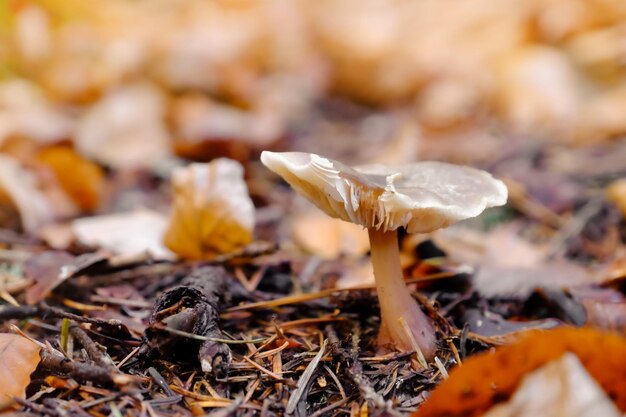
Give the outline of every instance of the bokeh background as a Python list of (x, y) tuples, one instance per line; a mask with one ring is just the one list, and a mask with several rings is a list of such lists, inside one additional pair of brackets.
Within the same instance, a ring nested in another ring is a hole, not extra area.
[[(431, 301), (464, 347), (468, 328), (483, 348), (503, 343), (499, 338), (526, 329), (583, 324), (626, 333), (626, 0), (0, 0), (0, 298), (11, 304), (47, 302), (86, 312), (102, 318), (121, 320), (141, 340), (154, 298), (198, 265), (188, 261), (207, 261), (227, 266), (244, 290), (241, 300), (262, 302), (303, 293), (373, 284), (367, 233), (361, 227), (332, 219), (306, 203), (258, 161), (261, 150), (314, 152), (350, 164), (382, 163), (399, 164), (423, 160), (441, 160), (481, 167), (507, 183), (508, 205), (490, 209), (481, 216), (429, 235), (399, 235), (403, 271)], [(378, 325), (373, 293), (360, 291), (279, 310), (246, 312), (222, 317), (223, 330), (252, 337), (278, 335), (277, 324), (321, 318), (345, 340), (355, 334), (351, 356), (359, 344), (355, 312), (365, 343), (372, 346)], [(461, 361), (448, 354), (435, 372), (416, 379), (408, 360), (401, 369), (364, 363), (373, 387), (395, 397), (406, 413), (413, 410), (444, 368)], [(260, 409), (263, 384), (244, 387), (259, 370), (239, 361), (240, 382), (225, 395), (233, 400), (242, 393)], [(297, 340), (314, 353), (321, 327)], [(321, 407), (335, 395), (325, 384), (311, 403)], [(349, 405), (351, 415), (363, 414), (368, 394)], [(113, 347), (108, 339), (99, 339), (118, 361), (130, 352)], [(85, 273), (82, 255), (104, 268)], [(279, 395), (262, 399), (281, 411), (282, 381)], [(57, 271), (68, 266), (81, 272), (76, 278)], [(122, 414), (137, 403), (120, 398)], [(410, 389), (396, 392), (389, 375)], [(599, 343), (592, 357), (607, 357)], [(62, 400), (79, 398), (73, 387)], [(113, 409), (98, 399), (103, 415)], [(38, 324), (36, 336), (51, 331)]]
[[(472, 0), (357, 0), (214, 0), (7, 0), (0, 2), (0, 156), (10, 157), (31, 175), (45, 198), (15, 194), (26, 188), (9, 178), (22, 176), (19, 169), (0, 168), (0, 181), (23, 217), (24, 207), (52, 206), (31, 216), (37, 218), (71, 219), (79, 215), (152, 207), (164, 213), (169, 210), (168, 182), (173, 168), (195, 161), (205, 162), (223, 156), (242, 161), (257, 208), (277, 203), (265, 198), (270, 190), (258, 180), (269, 174), (257, 161), (262, 149), (311, 151), (349, 163), (401, 163), (432, 159), (468, 164), (487, 169), (508, 182), (511, 206), (529, 217), (560, 228), (558, 216), (576, 209), (626, 173), (626, 3), (620, 0)], [(617, 204), (626, 207), (626, 184), (623, 180), (615, 192)], [(6, 227), (15, 216), (3, 209), (0, 222)]]
[(151, 165), (172, 154), (203, 161), (223, 154), (246, 160), (263, 148), (278, 147), (317, 151), (358, 161), (427, 159), (488, 160), (517, 140), (582, 145), (621, 138), (626, 131), (626, 3), (619, 0), (517, 0), (487, 1), (430, 0), (408, 1), (378, 0), (263, 1), (137, 0), (4, 0), (0, 6), (0, 144), (20, 136), (42, 144), (69, 140), (80, 154), (116, 168)]

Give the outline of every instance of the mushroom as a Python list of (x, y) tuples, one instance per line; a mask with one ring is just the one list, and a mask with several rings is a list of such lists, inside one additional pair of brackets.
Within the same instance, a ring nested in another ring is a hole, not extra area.
[(402, 226), (409, 233), (426, 233), (448, 226), (457, 221), (477, 216), (486, 208), (505, 204), (507, 197), (507, 189), (503, 182), (492, 177), (489, 173), (473, 168), (438, 162), (425, 162), (396, 166), (374, 165), (353, 168), (336, 161), (314, 154), (295, 152), (278, 153), (265, 151), (261, 155), (262, 163), (283, 178), (295, 189), (328, 215), (364, 226), (369, 232), (371, 255), (381, 313), (381, 324), (378, 341), (379, 345), (391, 347), (401, 351), (421, 351), (426, 358), (432, 358), (436, 348), (436, 335), (431, 321), (421, 310), (406, 286), (400, 265), (397, 231)]

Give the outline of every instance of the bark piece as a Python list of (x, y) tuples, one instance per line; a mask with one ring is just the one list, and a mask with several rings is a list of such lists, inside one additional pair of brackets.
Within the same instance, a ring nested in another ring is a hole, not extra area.
[(212, 372), (218, 378), (226, 377), (231, 359), (231, 352), (229, 346), (215, 339), (224, 339), (218, 324), (219, 314), (219, 306), (226, 291), (226, 285), (228, 278), (227, 272), (222, 267), (208, 266), (200, 268), (182, 280), (179, 286), (169, 289), (158, 297), (149, 321), (149, 326), (145, 332), (143, 353), (149, 357), (164, 356), (185, 360), (192, 352), (196, 352), (203, 371)]

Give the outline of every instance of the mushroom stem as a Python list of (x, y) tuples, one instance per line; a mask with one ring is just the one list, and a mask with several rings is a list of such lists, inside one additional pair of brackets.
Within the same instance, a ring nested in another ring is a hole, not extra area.
[[(406, 286), (401, 269), (397, 235), (397, 231), (384, 231), (368, 228), (371, 250), (371, 257), (381, 312), (381, 325), (379, 335), (379, 344), (384, 345), (392, 345), (397, 349), (403, 351), (413, 351), (415, 341), (426, 358), (432, 358), (435, 352), (436, 344), (435, 332), (430, 320), (422, 311)], [(406, 324), (402, 323), (402, 318)]]

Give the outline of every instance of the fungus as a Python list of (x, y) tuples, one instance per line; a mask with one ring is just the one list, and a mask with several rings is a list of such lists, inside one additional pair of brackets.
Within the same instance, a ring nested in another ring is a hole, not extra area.
[(361, 225), (368, 229), (371, 248), (371, 256), (381, 312), (381, 324), (378, 341), (381, 346), (393, 347), (401, 351), (417, 351), (415, 344), (428, 359), (435, 353), (436, 335), (430, 319), (422, 312), (406, 286), (401, 270), (397, 237), (398, 228), (403, 227), (410, 233), (426, 233), (448, 226), (457, 221), (477, 216), (486, 208), (505, 204), (507, 197), (506, 185), (486, 172), (473, 168), (438, 162), (422, 162), (398, 166), (373, 165), (352, 168), (341, 163), (313, 154), (295, 152), (277, 153), (265, 151), (260, 157), (263, 164), (286, 180), (293, 188), (330, 216)]

